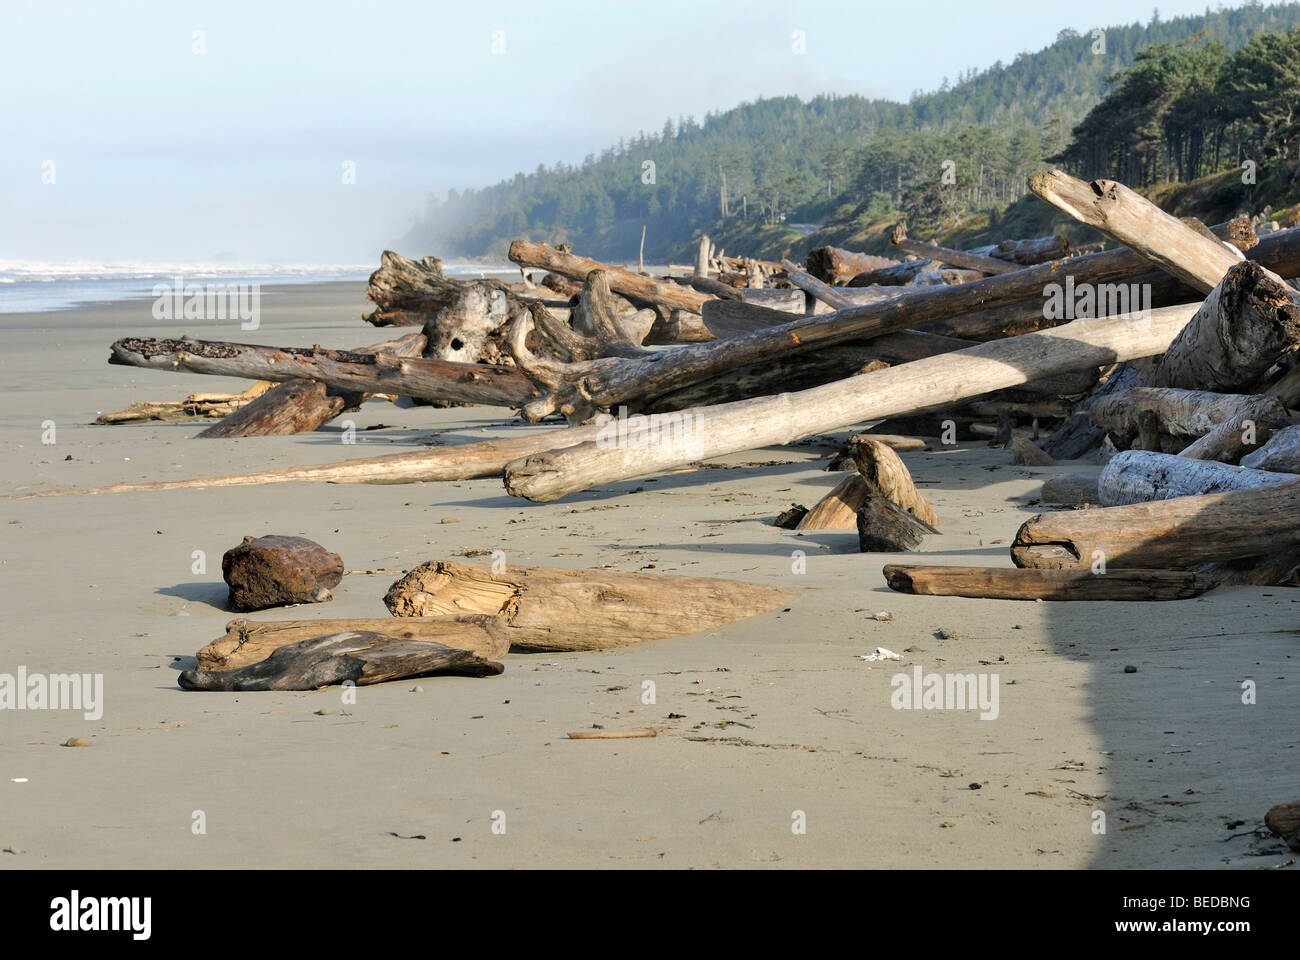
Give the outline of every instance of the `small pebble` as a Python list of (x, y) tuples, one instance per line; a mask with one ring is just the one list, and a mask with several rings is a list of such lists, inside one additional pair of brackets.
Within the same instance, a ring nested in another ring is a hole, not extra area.
[(1137, 673), (1137, 667), (1133, 665), (1126, 665), (1124, 668), (1124, 672), (1128, 674)]
[(413, 687), (410, 692), (419, 693), (424, 692), (422, 686), (418, 686)]
[(67, 747), (88, 747), (88, 742), (86, 739), (78, 737), (72, 737), (65, 741), (63, 745)]
[(446, 517), (441, 520), (441, 523), (446, 524), (458, 523), (461, 522), (459, 517)]
[(982, 788), (981, 784), (977, 782), (973, 782), (968, 785), (970, 790), (978, 790)]
[(892, 621), (894, 618), (893, 614), (887, 611), (880, 611), (873, 614), (872, 619), (884, 622)]
[(183, 610), (179, 610), (171, 613), (169, 616), (174, 617), (186, 617), (190, 616), (188, 612)]
[(331, 715), (335, 712), (331, 709), (323, 708), (315, 711), (315, 715), (326, 716)]

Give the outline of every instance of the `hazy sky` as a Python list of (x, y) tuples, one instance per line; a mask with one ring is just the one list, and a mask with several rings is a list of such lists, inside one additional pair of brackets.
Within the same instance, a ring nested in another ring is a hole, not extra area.
[[(868, 2), (653, 0), (626, 2), (276, 2), (0, 2), (0, 258), (58, 261), (128, 259), (296, 263), (371, 263), (408, 228), (430, 192), (487, 184), (540, 163), (573, 162), (641, 129), (657, 132), (666, 118), (724, 109), (761, 96), (855, 93), (904, 99), (970, 67), (982, 68), (1050, 44), (1059, 30), (1150, 20), (1152, 8), (1120, 0), (1058, 5), (1034, 0)], [(1164, 0), (1161, 17), (1205, 11), (1205, 0)], [(793, 31), (806, 35), (806, 54), (792, 53)], [(345, 162), (355, 164), (355, 184), (343, 183)]]

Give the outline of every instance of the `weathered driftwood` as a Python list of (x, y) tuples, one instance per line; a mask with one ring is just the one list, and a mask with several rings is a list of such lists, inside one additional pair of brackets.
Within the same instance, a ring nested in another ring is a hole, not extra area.
[(1055, 569), (1088, 569), (1102, 559), (1108, 568), (1194, 569), (1206, 563), (1256, 556), (1300, 546), (1300, 480), (1262, 488), (1079, 511), (1066, 511), (1036, 516), (1022, 525), (1010, 550), (1016, 566)]
[(1250, 490), (1292, 481), (1296, 478), (1289, 474), (1237, 467), (1210, 460), (1198, 460), (1143, 450), (1128, 450), (1118, 454), (1103, 469), (1099, 478), (1099, 502), (1104, 506), (1114, 506), (1236, 490)]
[(93, 423), (102, 425), (156, 421), (169, 422), (180, 422), (198, 419), (212, 419), (226, 417), (251, 403), (274, 385), (268, 381), (259, 381), (241, 393), (193, 393), (181, 401), (145, 401), (133, 403), (125, 410), (99, 415)]
[(904, 552), (916, 550), (925, 536), (940, 532), (876, 490), (870, 490), (866, 496), (857, 513), (857, 527), (860, 553), (886, 552)]
[(1023, 240), (1006, 239), (996, 244), (975, 248), (968, 252), (1025, 266), (1030, 266), (1063, 258), (1069, 255), (1071, 247), (1064, 236), (1053, 236)]
[(1251, 260), (1232, 264), (1207, 298), (1203, 307), (1156, 364), (1152, 379), (1155, 386), (1187, 387), (1218, 392), (1232, 392), (1255, 385), (1280, 359), (1300, 349), (1300, 295), (1288, 284)]
[(573, 279), (584, 280), (594, 270), (604, 270), (608, 275), (611, 288), (616, 292), (670, 309), (680, 309), (699, 314), (703, 305), (710, 297), (687, 287), (642, 276), (636, 273), (587, 258), (561, 252), (546, 244), (517, 240), (510, 245), (508, 255), (510, 260), (523, 266), (540, 267)]
[(898, 565), (884, 566), (885, 579), (891, 589), (904, 593), (932, 596), (950, 596), (989, 599), (1069, 601), (1152, 601), (1185, 599), (1198, 596), (1218, 585), (1216, 577), (1191, 571), (1140, 569), (1108, 569), (1103, 576), (1087, 570), (1074, 570)]
[(808, 272), (816, 278), (830, 284), (840, 284), (863, 272), (888, 266), (897, 262), (887, 258), (853, 252), (830, 246), (811, 249), (806, 260)]
[(905, 452), (925, 449), (931, 444), (922, 437), (873, 432), (869, 433), (852, 434), (841, 448), (831, 455), (825, 470), (829, 472), (849, 470), (856, 471), (857, 465), (853, 458), (854, 447), (864, 438), (869, 438), (883, 443), (896, 452)]
[(429, 316), (442, 306), (449, 304), (460, 294), (462, 287), (458, 281), (445, 277), (442, 271), (442, 262), (435, 257), (426, 257), (416, 262), (387, 250), (381, 254), (381, 265), (369, 278), (367, 297), (376, 304), (376, 310), (363, 319), (377, 326), (402, 325), (423, 325)]
[(278, 384), (250, 403), (245, 405), (220, 422), (199, 433), (199, 438), (222, 438), (293, 434), (315, 430), (342, 412), (347, 403), (342, 396), (328, 394), (326, 384), (311, 380), (290, 380)]
[(847, 287), (898, 286), (910, 284), (924, 271), (937, 268), (938, 264), (934, 261), (927, 259), (915, 259), (859, 273), (849, 280)]
[(1181, 451), (1179, 455), (1190, 459), (1215, 460), (1226, 463), (1236, 463), (1268, 442), (1277, 433), (1296, 423), (1279, 399), (1271, 396), (1247, 397), (1237, 411)]
[(930, 405), (966, 399), (1047, 376), (1160, 353), (1195, 312), (1194, 306), (1155, 310), (1138, 325), (1130, 316), (1076, 321), (1053, 330), (985, 344), (791, 394), (700, 408), (692, 411), (693, 428), (686, 437), (666, 437), (651, 424), (619, 445), (586, 443), (560, 451), (521, 459), (506, 466), (506, 487), (512, 494), (546, 502), (603, 483), (627, 479), (698, 460), (773, 444), (783, 444), (811, 434), (832, 431), (855, 423), (908, 413)]
[(1045, 481), (1039, 495), (1040, 501), (1047, 504), (1064, 505), (1073, 505), (1098, 502), (1098, 479), (1096, 475), (1076, 474), (1060, 474)]
[(381, 634), (401, 641), (430, 642), (468, 651), (486, 659), (495, 659), (507, 653), (510, 644), (503, 625), (496, 617), (479, 615), (447, 616), (448, 617), (335, 619), (255, 622), (240, 617), (227, 622), (225, 635), (205, 645), (196, 654), (199, 670), (228, 670), (260, 662), (282, 647), (318, 637), (346, 632)]
[(264, 660), (247, 666), (226, 670), (185, 670), (178, 677), (182, 689), (207, 691), (313, 690), (327, 685), (351, 682), (359, 686), (438, 673), (480, 676), (498, 675), (504, 671), (503, 665), (466, 650), (427, 641), (397, 639), (388, 635), (361, 631), (348, 631), (301, 641), (278, 649)]
[(606, 739), (651, 738), (657, 737), (658, 733), (657, 728), (640, 728), (627, 730), (598, 730), (570, 732), (566, 734), (567, 738), (573, 740)]
[(908, 253), (937, 262), (990, 275), (998, 275), (1015, 271), (1019, 267), (1004, 260), (969, 252), (955, 250), (910, 239), (907, 235), (905, 222), (899, 221), (890, 233), (891, 244)]
[(1144, 411), (1155, 413), (1161, 431), (1175, 436), (1188, 437), (1204, 436), (1218, 425), (1231, 418), (1252, 398), (1247, 395), (1214, 393), (1209, 391), (1172, 388), (1134, 387), (1099, 397), (1089, 407), (1087, 412), (1093, 423), (1117, 437), (1134, 436), (1138, 431), (1138, 415)]
[(1058, 170), (1030, 175), (1029, 186), (1036, 195), (1079, 220), (1145, 256), (1163, 269), (1204, 293), (1208, 293), (1216, 287), (1228, 269), (1241, 259), (1240, 254), (1222, 243), (1195, 230), (1120, 183), (1103, 179), (1087, 183)]
[(235, 611), (253, 611), (281, 605), (322, 602), (331, 599), (331, 590), (342, 581), (343, 564), (339, 555), (304, 537), (269, 535), (256, 538), (247, 535), (240, 545), (225, 552), (222, 561), (223, 576), (229, 588), (229, 604)]
[(1290, 474), (1300, 474), (1300, 426), (1291, 426), (1277, 432), (1263, 447), (1247, 456), (1242, 457), (1240, 461), (1243, 467), (1274, 471)]
[(871, 487), (858, 472), (854, 472), (843, 479), (810, 510), (806, 512), (794, 528), (800, 530), (843, 530), (856, 529), (858, 511), (871, 491)]
[(868, 484), (870, 492), (877, 492), (926, 524), (936, 528), (939, 523), (939, 519), (932, 506), (918, 491), (908, 470), (897, 453), (887, 444), (864, 433), (855, 438), (851, 452), (859, 473)]
[(653, 639), (692, 634), (784, 607), (800, 594), (801, 590), (717, 579), (534, 567), (512, 567), (498, 574), (487, 567), (451, 562), (426, 562), (394, 583), (384, 598), (391, 613), (398, 617), (462, 614), (501, 615), (511, 644), (520, 648), (556, 651), (605, 649)]
[(531, 382), (519, 371), (507, 366), (462, 363), (364, 352), (310, 348), (275, 347), (197, 340), (162, 340), (132, 337), (118, 340), (111, 347), (110, 363), (161, 370), (278, 381), (312, 378), (341, 391), (400, 394), (418, 399), (488, 404), (518, 407), (536, 394)]

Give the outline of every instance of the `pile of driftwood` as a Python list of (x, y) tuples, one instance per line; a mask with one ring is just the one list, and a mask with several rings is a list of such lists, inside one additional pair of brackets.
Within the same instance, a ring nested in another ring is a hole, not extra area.
[(1300, 428), (1290, 411), (1300, 403), (1300, 295), (1286, 279), (1300, 275), (1300, 229), (1257, 234), (1248, 216), (1210, 227), (1172, 217), (1119, 183), (1083, 182), (1057, 171), (1030, 178), (1033, 192), (1119, 246), (1073, 250), (1058, 236), (961, 251), (912, 240), (901, 223), (892, 233), (897, 262), (828, 247), (814, 250), (803, 265), (727, 257), (703, 240), (692, 276), (655, 277), (521, 239), (509, 248), (521, 282), (450, 279), (434, 257), (414, 261), (386, 252), (369, 285), (373, 324), (419, 326), (419, 332), (355, 351), (261, 347), (208, 341), (128, 338), (113, 344), (110, 362), (278, 382), (229, 418), (229, 435), (313, 429), (369, 396), (405, 396), (421, 402), (508, 405), (530, 423), (551, 419), (566, 425), (478, 443), (243, 475), (97, 488), (82, 493), (308, 481), (394, 483), (502, 476), (508, 493), (538, 502), (739, 452), (868, 424), (838, 459), (853, 475), (812, 511), (783, 518), (807, 528), (856, 527), (864, 550), (912, 550), (941, 524), (897, 453), (918, 433), (947, 443), (985, 439), (1029, 465), (1101, 456), (1102, 475), (1057, 475), (1044, 487), (1042, 502), (1074, 508), (1037, 516), (1018, 531), (1007, 569), (889, 567), (886, 580), (898, 590), (988, 597), (1114, 599), (1185, 597), (1223, 583), (1287, 581), (1300, 558)]

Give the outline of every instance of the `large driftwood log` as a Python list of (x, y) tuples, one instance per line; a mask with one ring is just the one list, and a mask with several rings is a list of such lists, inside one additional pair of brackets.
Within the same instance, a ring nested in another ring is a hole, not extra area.
[(690, 288), (640, 275), (634, 272), (575, 255), (561, 252), (546, 244), (517, 240), (510, 245), (508, 255), (510, 260), (522, 266), (543, 268), (573, 279), (584, 280), (594, 270), (604, 270), (608, 275), (611, 288), (616, 292), (670, 309), (680, 309), (699, 314), (704, 303), (711, 298)]
[(1167, 388), (1133, 387), (1098, 398), (1086, 411), (1093, 423), (1117, 437), (1132, 436), (1138, 434), (1138, 416), (1145, 411), (1154, 412), (1162, 432), (1179, 437), (1200, 437), (1232, 417), (1252, 398), (1247, 395), (1214, 393), (1209, 391)]
[(1171, 570), (1109, 570), (1102, 576), (1088, 570), (1073, 570), (897, 565), (884, 566), (885, 580), (891, 589), (904, 593), (932, 596), (950, 596), (986, 599), (1070, 601), (1152, 601), (1185, 599), (1198, 596), (1219, 584), (1216, 577), (1191, 571)]
[(851, 278), (866, 271), (889, 266), (897, 262), (887, 258), (853, 252), (830, 246), (811, 249), (806, 260), (808, 272), (819, 280), (833, 285), (845, 283)]
[(507, 366), (459, 363), (386, 354), (314, 348), (271, 347), (199, 340), (162, 340), (131, 337), (113, 343), (109, 363), (161, 370), (278, 381), (312, 378), (338, 390), (372, 393), (393, 393), (421, 399), (519, 407), (536, 394), (531, 382), (519, 371)]
[(1039, 496), (1040, 501), (1048, 504), (1073, 506), (1084, 503), (1096, 503), (1098, 499), (1098, 479), (1096, 475), (1074, 474), (1060, 474), (1045, 480)]
[(1292, 481), (1296, 478), (1288, 474), (1232, 466), (1215, 461), (1193, 459), (1142, 450), (1129, 450), (1117, 454), (1102, 470), (1098, 483), (1099, 501), (1103, 506), (1114, 506), (1237, 490), (1255, 489)]
[(1064, 258), (1070, 254), (1070, 246), (1065, 237), (1054, 235), (1048, 237), (1023, 240), (1006, 239), (996, 244), (975, 248), (968, 252), (1010, 262), (1023, 266), (1029, 266)]
[(586, 443), (560, 451), (527, 458), (506, 465), (506, 486), (512, 494), (546, 502), (603, 483), (627, 479), (698, 460), (773, 444), (783, 444), (811, 434), (831, 431), (864, 421), (909, 413), (916, 409), (969, 398), (1063, 372), (1090, 368), (1162, 352), (1197, 309), (1191, 305), (1154, 311), (1138, 325), (1130, 316), (1076, 321), (1049, 331), (984, 344), (792, 394), (695, 409), (690, 434), (666, 443), (652, 424), (620, 445)]
[(196, 654), (199, 670), (228, 670), (260, 662), (282, 647), (318, 637), (346, 632), (380, 634), (402, 641), (431, 642), (468, 651), (486, 659), (497, 659), (508, 651), (509, 639), (501, 622), (496, 617), (479, 615), (447, 616), (449, 617), (336, 619), (254, 622), (241, 617), (227, 622), (225, 635), (205, 645)]
[(1204, 293), (1214, 290), (1229, 268), (1242, 259), (1239, 253), (1213, 238), (1193, 229), (1120, 183), (1103, 179), (1087, 183), (1058, 170), (1030, 175), (1029, 186), (1036, 195), (1079, 220), (1142, 254), (1165, 270)]
[(384, 598), (390, 612), (399, 617), (482, 614), (502, 617), (511, 644), (524, 649), (559, 651), (607, 649), (653, 639), (692, 634), (784, 607), (803, 591), (721, 579), (515, 566), (497, 574), (487, 567), (451, 562), (428, 562), (417, 567), (393, 584)]
[(928, 259), (918, 259), (894, 264), (857, 274), (849, 280), (847, 287), (894, 286), (908, 285), (916, 280), (921, 273), (938, 267), (937, 263)]
[(1300, 546), (1300, 478), (1288, 483), (1255, 489), (1036, 516), (1021, 527), (1010, 550), (1016, 566), (1051, 569), (1089, 569), (1101, 559), (1108, 568), (1194, 569), (1204, 564), (1267, 554)]
[(1277, 432), (1262, 448), (1240, 459), (1243, 467), (1282, 472), (1289, 474), (1300, 474), (1300, 426), (1291, 426)]
[(221, 691), (312, 690), (328, 685), (351, 682), (359, 686), (438, 673), (483, 676), (498, 675), (504, 671), (503, 665), (466, 650), (427, 641), (403, 640), (382, 634), (359, 631), (350, 631), (301, 641), (278, 649), (266, 659), (247, 666), (222, 671), (186, 670), (179, 675), (179, 685), (186, 690)]
[(899, 221), (892, 230), (890, 236), (891, 244), (910, 254), (955, 267), (973, 270), (990, 275), (998, 275), (1015, 271), (1019, 267), (1007, 261), (969, 252), (955, 250), (910, 239), (907, 235), (905, 222)]

